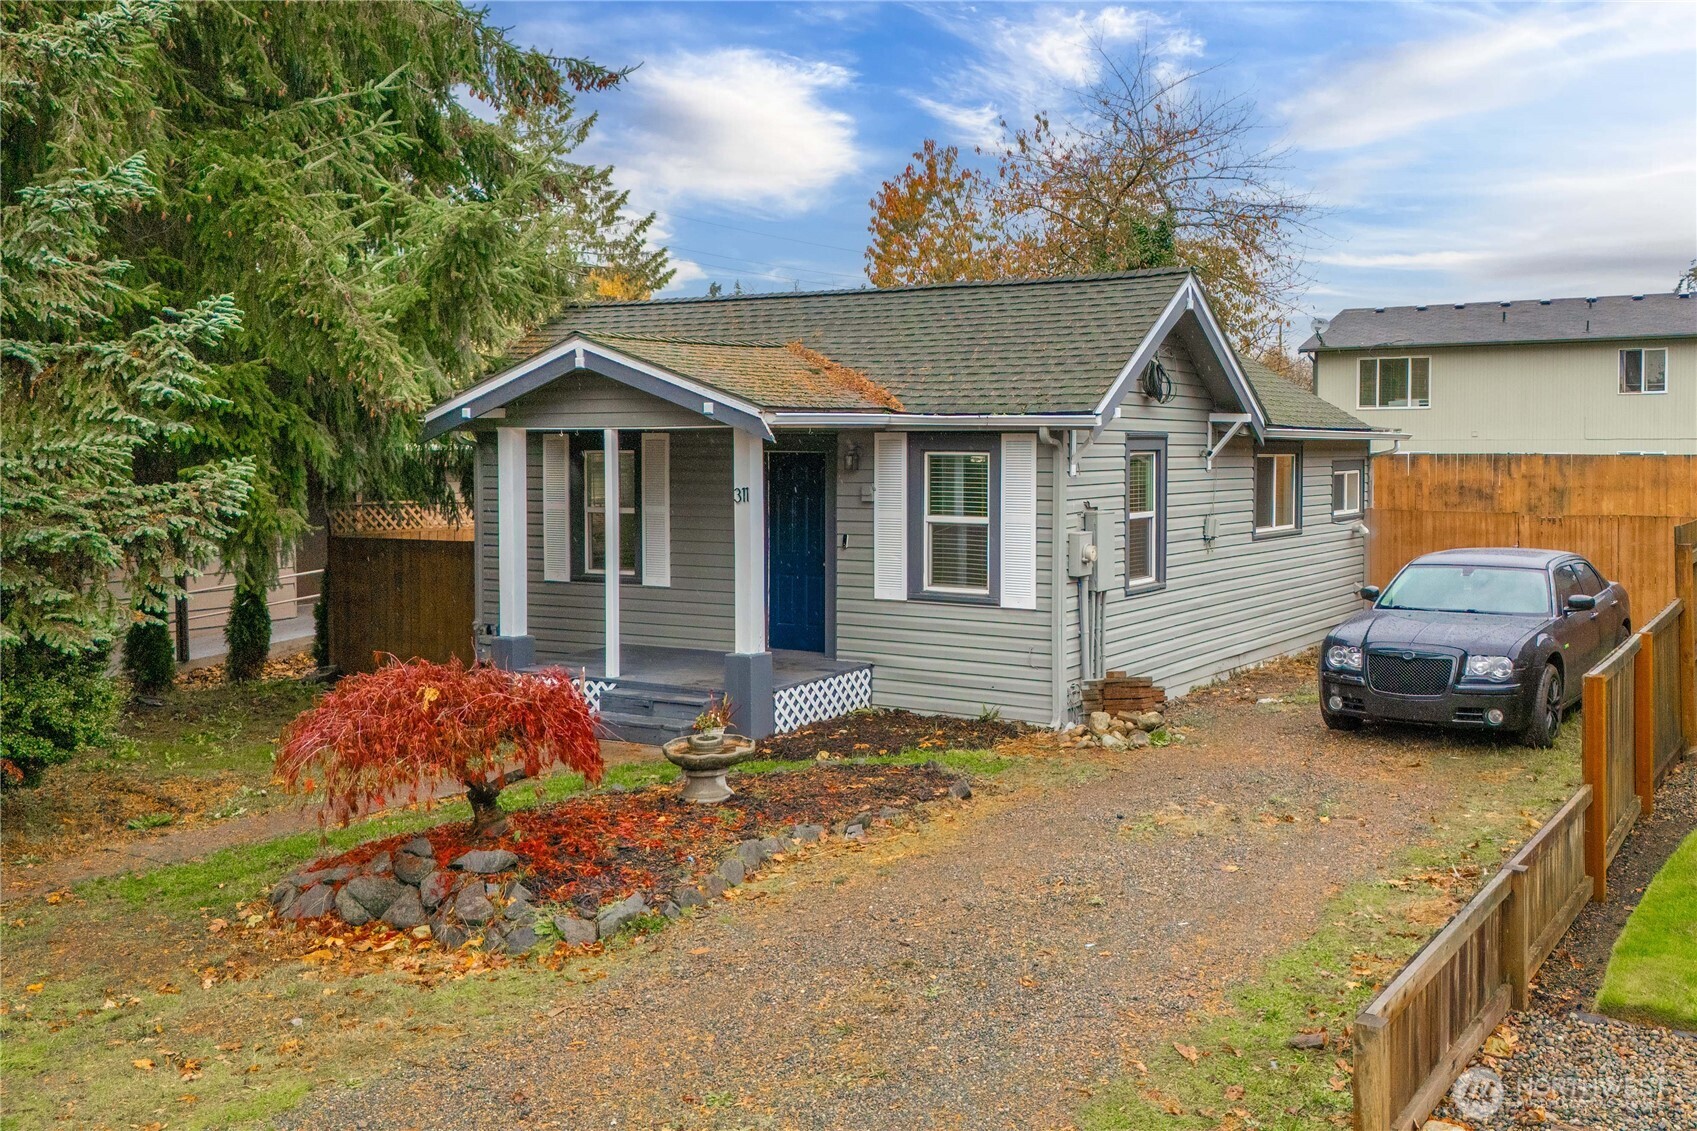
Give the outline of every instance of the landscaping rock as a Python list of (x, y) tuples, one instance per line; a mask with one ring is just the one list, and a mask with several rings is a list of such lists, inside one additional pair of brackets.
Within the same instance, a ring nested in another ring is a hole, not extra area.
[(280, 914), (286, 913), (289, 908), (298, 897), (300, 893), (300, 888), (286, 880), (274, 886), (269, 896), (269, 901), (272, 907)]
[(596, 922), (573, 915), (557, 915), (551, 920), (562, 941), (573, 947), (587, 946), (597, 941), (599, 936)]
[(350, 892), (345, 886), (337, 894), (335, 900), (335, 910), (342, 920), (351, 926), (361, 926), (372, 920), (373, 916)]
[(793, 830), (793, 834), (796, 840), (802, 843), (816, 843), (823, 837), (824, 827), (816, 824), (796, 825)]
[(897, 821), (903, 817), (902, 812), (896, 808), (885, 806), (879, 810), (877, 815), (879, 819), (888, 822), (893, 822)]
[(1095, 734), (1100, 735), (1110, 732), (1113, 721), (1112, 716), (1102, 711), (1090, 712), (1088, 723), (1088, 729)]
[(842, 834), (845, 839), (854, 840), (863, 840), (865, 836), (865, 831), (862, 825), (857, 823), (846, 826)]
[(415, 887), (420, 886), (429, 875), (436, 871), (435, 858), (403, 852), (394, 857), (394, 875), (400, 881)]
[(1127, 737), (1128, 745), (1135, 748), (1147, 747), (1151, 745), (1153, 741), (1150, 734), (1141, 730), (1137, 730), (1130, 733)]
[(678, 906), (685, 908), (705, 905), (708, 901), (708, 897), (697, 888), (692, 886), (684, 886), (675, 891), (673, 897)]
[(741, 862), (746, 870), (750, 871), (758, 867), (769, 854), (763, 848), (762, 841), (750, 839), (739, 842), (734, 851), (735, 855)]
[(741, 884), (746, 877), (746, 869), (741, 858), (735, 854), (721, 862), (717, 871), (729, 885), (734, 886)]
[(507, 850), (495, 849), (493, 850), (470, 850), (460, 856), (449, 866), (462, 871), (486, 875), (508, 871), (516, 867), (519, 861), (516, 855)]
[(774, 836), (763, 838), (758, 842), (764, 858), (768, 858), (786, 851), (787, 846), (783, 838)]
[(431, 921), (430, 926), (432, 937), (440, 946), (446, 949), (456, 949), (464, 944), (470, 937), (468, 932), (461, 926), (438, 919)]
[(419, 885), (422, 902), (426, 908), (435, 909), (453, 894), (463, 879), (460, 875), (444, 870), (437, 870), (428, 875)]
[(290, 906), (285, 917), (293, 919), (316, 918), (330, 913), (335, 906), (336, 892), (329, 884), (318, 884), (305, 889)]
[(409, 841), (398, 850), (402, 853), (422, 857), (434, 858), (434, 849), (427, 837), (419, 836)]
[(1313, 1033), (1299, 1033), (1288, 1039), (1286, 1043), (1287, 1047), (1298, 1050), (1316, 1050), (1325, 1048), (1327, 1043), (1327, 1035), (1324, 1031)]
[(342, 893), (361, 905), (371, 918), (380, 917), (407, 889), (404, 885), (389, 877), (371, 876), (356, 876), (342, 889)]
[(952, 783), (948, 791), (950, 796), (960, 800), (966, 800), (972, 797), (973, 793), (969, 783), (963, 780)]
[(660, 907), (660, 914), (667, 919), (675, 919), (681, 915), (681, 909), (677, 903), (668, 901)]
[(539, 940), (535, 931), (531, 926), (522, 924), (514, 927), (504, 937), (506, 948), (510, 953), (519, 954), (527, 952), (536, 946)]
[(386, 910), (381, 917), (384, 922), (398, 930), (409, 930), (425, 922), (424, 908), (418, 892), (408, 887)]
[(1103, 749), (1110, 750), (1122, 750), (1128, 748), (1130, 743), (1123, 733), (1110, 733), (1101, 736), (1100, 744)]
[(1137, 726), (1145, 732), (1152, 732), (1162, 727), (1165, 723), (1164, 716), (1159, 712), (1151, 711), (1139, 715), (1136, 720)]
[(535, 922), (536, 914), (535, 910), (529, 903), (521, 901), (515, 901), (508, 904), (503, 911), (504, 919), (522, 925), (529, 925)]
[(306, 871), (287, 878), (285, 882), (291, 882), (303, 890), (315, 884), (333, 884), (341, 882), (355, 875), (355, 868), (347, 865), (340, 865), (332, 868)]
[(721, 874), (711, 874), (703, 882), (702, 887), (707, 896), (714, 899), (721, 898), (731, 886)]
[(493, 918), (496, 912), (492, 904), (480, 887), (467, 887), (459, 892), (453, 903), (453, 911), (464, 923), (482, 924)]
[(390, 852), (383, 851), (362, 866), (360, 871), (366, 875), (383, 876), (393, 872), (393, 858)]
[(605, 907), (597, 916), (597, 927), (599, 938), (605, 940), (613, 936), (628, 922), (646, 910), (646, 901), (641, 893), (636, 893), (625, 900)]
[(504, 898), (510, 901), (530, 902), (535, 899), (534, 893), (520, 881), (514, 880), (506, 885), (503, 892)]

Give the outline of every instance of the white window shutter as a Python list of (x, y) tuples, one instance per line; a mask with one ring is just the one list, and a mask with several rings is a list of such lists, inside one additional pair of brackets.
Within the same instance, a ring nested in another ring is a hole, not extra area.
[(553, 582), (571, 581), (570, 460), (568, 435), (563, 433), (544, 434), (542, 439), (543, 495), (543, 580)]
[(874, 438), (874, 598), (884, 600), (906, 600), (908, 595), (907, 500), (908, 486), (907, 457), (907, 436), (900, 433), (879, 433)]
[(642, 436), (641, 513), (641, 561), (642, 585), (646, 587), (671, 587), (670, 557), (669, 434), (661, 432), (644, 432)]
[(1037, 608), (1037, 453), (1035, 436), (1027, 433), (1006, 433), (1001, 437), (1001, 518), (1000, 603), (1003, 608), (1032, 609)]

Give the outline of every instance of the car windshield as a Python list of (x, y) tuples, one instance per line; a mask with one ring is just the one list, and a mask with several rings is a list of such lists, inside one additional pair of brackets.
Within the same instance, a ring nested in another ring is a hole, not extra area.
[(1377, 603), (1378, 608), (1450, 612), (1464, 612), (1506, 615), (1549, 615), (1550, 599), (1548, 578), (1542, 570), (1464, 565), (1414, 564), (1404, 569), (1394, 580)]

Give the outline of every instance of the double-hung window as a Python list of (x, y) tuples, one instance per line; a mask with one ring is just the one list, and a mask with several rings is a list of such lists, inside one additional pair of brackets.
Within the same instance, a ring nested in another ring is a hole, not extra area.
[(1631, 348), (1619, 350), (1619, 391), (1624, 394), (1657, 394), (1667, 392), (1667, 350), (1663, 348), (1652, 349)]
[(1290, 532), (1298, 529), (1300, 520), (1298, 456), (1292, 452), (1257, 453), (1255, 464), (1254, 530), (1257, 534)]
[(948, 594), (988, 595), (990, 591), (990, 456), (987, 452), (933, 450), (924, 452), (924, 590)]
[(1358, 407), (1365, 409), (1382, 408), (1427, 408), (1431, 405), (1430, 388), (1431, 359), (1426, 357), (1361, 358), (1358, 369)]
[(1363, 486), (1364, 482), (1364, 466), (1362, 461), (1339, 461), (1333, 463), (1332, 478), (1332, 512), (1334, 519), (1358, 518), (1364, 510)]
[(1165, 439), (1158, 437), (1132, 437), (1127, 440), (1127, 480), (1125, 546), (1125, 586), (1128, 591), (1158, 587), (1165, 581)]
[[(604, 463), (602, 450), (586, 450), (583, 455), (583, 571), (590, 575), (603, 575), (605, 571), (607, 518)], [(624, 576), (635, 576), (640, 555), (641, 526), (639, 515), (637, 453), (633, 450), (621, 449), (618, 460), (619, 470), (618, 506), (620, 573)]]

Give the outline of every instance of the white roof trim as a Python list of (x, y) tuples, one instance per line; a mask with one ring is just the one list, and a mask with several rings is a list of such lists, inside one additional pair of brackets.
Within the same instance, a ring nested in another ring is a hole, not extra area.
[(801, 411), (774, 411), (767, 416), (774, 427), (858, 426), (876, 428), (997, 428), (1022, 426), (1031, 427), (1089, 428), (1100, 424), (1100, 418), (1092, 414), (929, 414), (868, 411)]
[(1111, 419), (1112, 411), (1122, 400), (1129, 385), (1152, 359), (1185, 313), (1194, 312), (1202, 329), (1240, 402), (1249, 413), (1251, 429), (1259, 436), (1266, 430), (1266, 415), (1236, 357), (1208, 306), (1205, 295), (1194, 276), (1187, 276), (1097, 405), (1094, 414), (1103, 421)]
[(1390, 430), (1372, 429), (1330, 429), (1287, 427), (1270, 425), (1264, 430), (1268, 439), (1304, 440), (1385, 441), (1410, 439), (1410, 434)]

